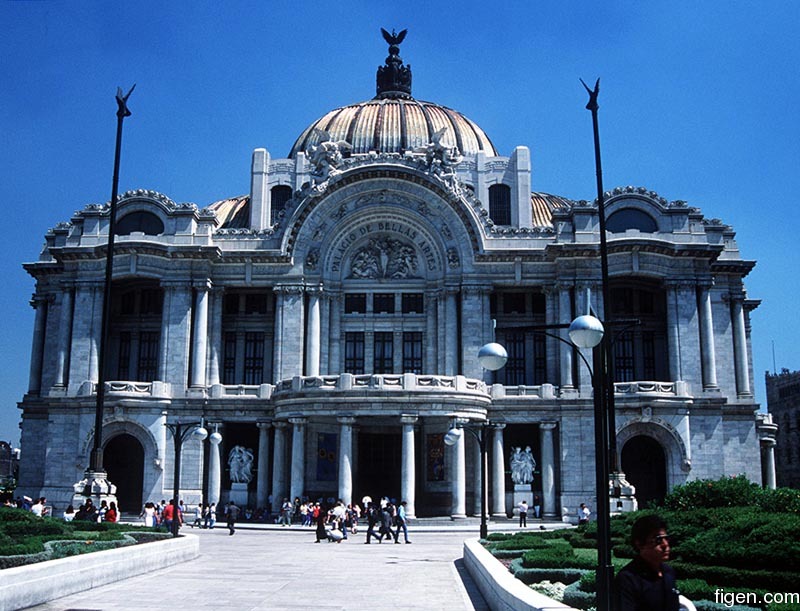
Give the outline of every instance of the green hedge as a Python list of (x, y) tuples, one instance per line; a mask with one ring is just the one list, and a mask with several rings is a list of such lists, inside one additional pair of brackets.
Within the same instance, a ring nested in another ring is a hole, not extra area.
[(582, 590), (580, 581), (568, 585), (564, 593), (562, 602), (567, 605), (574, 608), (587, 610), (592, 609), (596, 606), (596, 596), (594, 592), (587, 592)]
[(535, 583), (546, 580), (568, 584), (578, 581), (588, 571), (584, 569), (566, 568), (567, 569), (556, 568), (527, 568), (523, 566), (522, 559), (512, 560), (509, 570), (516, 578), (526, 584)]

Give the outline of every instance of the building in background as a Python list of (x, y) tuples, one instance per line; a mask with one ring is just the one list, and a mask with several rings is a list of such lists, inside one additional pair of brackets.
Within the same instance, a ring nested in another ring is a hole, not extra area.
[(772, 421), (777, 427), (777, 446), (775, 450), (775, 459), (777, 475), (777, 486), (800, 488), (800, 372), (783, 369), (780, 373), (772, 374), (766, 373), (767, 408)]
[[(372, 99), (334, 109), (303, 129), (286, 158), (274, 158), (263, 148), (252, 152), (250, 194), (223, 199), (202, 208), (144, 189), (126, 192), (119, 200), (103, 442), (106, 468), (124, 510), (136, 512), (144, 501), (171, 497), (173, 442), (164, 423), (201, 420), (220, 436), (184, 444), (181, 494), (186, 501), (234, 497), (252, 507), (278, 506), (284, 497), (340, 497), (347, 502), (385, 495), (408, 500), (408, 515), (467, 515), (480, 511), (479, 450), (471, 438), (446, 447), (443, 438), (454, 418), (490, 423), (490, 513), (505, 516), (517, 501), (508, 466), (512, 452), (530, 447), (536, 462), (534, 481), (523, 494), (540, 496), (545, 518), (595, 498), (592, 383), (577, 349), (525, 327), (567, 322), (601, 303), (597, 204), (540, 192), (525, 145), (502, 156), (479, 125), (454, 109), (411, 97), (411, 71), (399, 56), (401, 36), (386, 35), (390, 48)], [(617, 448), (621, 465), (643, 505), (686, 480), (742, 473), (762, 481), (750, 347), (750, 313), (759, 303), (747, 297), (743, 281), (755, 264), (740, 255), (733, 228), (678, 199), (671, 200), (643, 187), (621, 187), (607, 193), (611, 316), (641, 321), (614, 338)], [(22, 401), (21, 491), (65, 506), (88, 463), (92, 440), (109, 204), (91, 204), (48, 231), (40, 260), (24, 265), (36, 282), (33, 304), (36, 310), (29, 389)], [(480, 346), (495, 339), (509, 350), (508, 365), (494, 374), (481, 370), (476, 357)]]

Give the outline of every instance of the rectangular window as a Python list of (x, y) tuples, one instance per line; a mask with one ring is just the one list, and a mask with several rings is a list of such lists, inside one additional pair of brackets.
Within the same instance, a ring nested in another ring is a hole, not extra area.
[(533, 336), (534, 346), (534, 384), (539, 385), (547, 382), (546, 359), (546, 337), (540, 334), (536, 334)]
[(239, 311), (239, 294), (224, 294), (224, 314), (229, 315), (237, 315)]
[(526, 310), (525, 301), (525, 293), (505, 293), (503, 296), (503, 314), (525, 314)]
[(525, 369), (526, 365), (525, 352), (525, 341), (524, 334), (520, 333), (507, 334), (505, 338), (505, 345), (508, 355), (508, 360), (503, 370), (505, 374), (505, 385), (512, 386), (521, 385), (525, 385)]
[(228, 385), (236, 384), (237, 382), (235, 378), (236, 374), (236, 333), (230, 332), (224, 334), (223, 343), (223, 360), (222, 383)]
[(366, 293), (345, 293), (345, 314), (362, 313), (366, 312)]
[(245, 314), (266, 314), (267, 310), (267, 296), (264, 294), (247, 294), (245, 298)]
[(260, 385), (263, 381), (264, 351), (264, 333), (260, 332), (247, 332), (245, 336), (244, 384), (251, 385)]
[(403, 373), (410, 373), (421, 374), (423, 367), (423, 344), (421, 332), (403, 332), (403, 348), (402, 352), (403, 368)]
[(422, 293), (402, 293), (402, 314), (420, 314), (424, 313), (424, 298)]
[(347, 332), (345, 335), (345, 371), (354, 374), (364, 374), (364, 333), (360, 332)]
[(375, 293), (373, 296), (373, 312), (377, 314), (380, 313), (393, 314), (395, 311), (395, 303), (394, 294), (390, 293)]
[(393, 332), (376, 332), (374, 335), (374, 364), (373, 369), (374, 373), (393, 373)]
[(131, 334), (128, 332), (122, 332), (120, 335), (120, 342), (118, 356), (118, 361), (117, 380), (128, 380), (130, 376), (129, 368), (130, 366), (131, 339)]
[(511, 225), (511, 188), (507, 185), (497, 184), (489, 187), (489, 215), (495, 225)]
[(157, 315), (161, 313), (162, 309), (162, 293), (161, 289), (146, 289), (141, 291), (140, 315)]
[(653, 332), (642, 332), (642, 339), (643, 374), (645, 380), (657, 380), (656, 367), (656, 361), (655, 338)]
[(156, 379), (159, 356), (159, 340), (160, 334), (157, 332), (142, 332), (140, 335), (140, 340), (138, 360), (138, 371), (137, 380), (148, 382)]
[(622, 382), (629, 382), (635, 379), (634, 341), (631, 333), (625, 333), (618, 337), (614, 345), (614, 353), (615, 381)]

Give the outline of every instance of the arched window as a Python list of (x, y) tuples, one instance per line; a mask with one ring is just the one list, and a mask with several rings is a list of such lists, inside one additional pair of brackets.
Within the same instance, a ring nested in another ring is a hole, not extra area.
[(626, 208), (613, 213), (609, 216), (606, 222), (606, 230), (615, 233), (623, 233), (629, 229), (637, 229), (644, 233), (654, 233), (658, 231), (657, 223), (650, 215), (640, 210), (633, 208)]
[(489, 215), (495, 225), (511, 225), (511, 191), (509, 186), (502, 184), (489, 186)]
[(290, 186), (284, 185), (279, 185), (271, 188), (271, 208), (270, 223), (274, 224), (280, 212), (281, 212), (285, 209), (288, 202), (292, 196), (292, 190)]
[(134, 211), (117, 220), (115, 227), (115, 235), (129, 235), (133, 232), (141, 232), (147, 235), (161, 235), (164, 231), (164, 225), (160, 218), (152, 213), (144, 211)]

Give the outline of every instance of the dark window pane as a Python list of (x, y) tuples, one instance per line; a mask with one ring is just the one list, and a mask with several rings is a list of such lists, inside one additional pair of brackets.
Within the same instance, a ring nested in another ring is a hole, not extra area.
[(137, 380), (148, 382), (155, 380), (157, 377), (157, 371), (159, 355), (159, 342), (160, 334), (157, 332), (141, 332), (140, 338)]
[(284, 211), (288, 202), (292, 196), (292, 190), (290, 186), (282, 185), (271, 188), (271, 214), (270, 223), (274, 224), (280, 213)]
[(395, 310), (394, 303), (394, 294), (390, 293), (375, 293), (373, 296), (373, 313), (384, 313), (393, 314)]
[(421, 332), (403, 332), (403, 373), (409, 373), (422, 374), (423, 358), (422, 351), (423, 345)]
[(224, 297), (224, 313), (227, 315), (234, 315), (238, 314), (239, 308), (239, 294), (233, 293), (231, 294), (226, 294)]
[(122, 332), (120, 335), (120, 340), (118, 360), (117, 380), (128, 380), (130, 376), (129, 369), (130, 363), (131, 341), (131, 334), (128, 332)]
[(654, 219), (646, 213), (637, 209), (631, 208), (627, 208), (617, 211), (610, 215), (606, 221), (606, 230), (615, 233), (623, 233), (628, 229), (637, 229), (642, 232), (649, 233), (654, 233), (658, 231), (657, 225)]
[(402, 293), (402, 313), (407, 314), (413, 313), (420, 314), (424, 313), (424, 297), (422, 293)]
[(509, 186), (500, 184), (502, 185), (493, 185), (489, 187), (489, 215), (495, 225), (511, 225), (511, 191)]
[(247, 332), (245, 336), (244, 383), (250, 385), (257, 385), (263, 383), (264, 347), (264, 333), (256, 332)]
[(374, 373), (393, 373), (393, 332), (376, 332), (374, 335), (374, 365), (373, 369)]
[(345, 293), (345, 314), (360, 313), (366, 313), (366, 293)]
[(159, 217), (149, 212), (141, 211), (136, 211), (126, 215), (115, 222), (115, 235), (128, 235), (134, 232), (141, 232), (147, 235), (161, 235), (164, 231), (164, 227), (163, 223)]
[(345, 371), (354, 374), (364, 374), (364, 334), (360, 332), (347, 332), (345, 335)]
[(247, 294), (245, 300), (245, 314), (265, 314), (267, 311), (267, 296), (264, 294)]
[(525, 293), (505, 293), (503, 296), (503, 312), (506, 314), (523, 314), (526, 312), (525, 301)]
[(161, 313), (162, 309), (162, 293), (161, 289), (145, 289), (141, 291), (140, 315), (157, 315)]
[(503, 369), (505, 376), (505, 384), (511, 386), (525, 384), (525, 368), (526, 364), (524, 334), (519, 333), (515, 334), (507, 334), (505, 340), (505, 345), (508, 355), (508, 361)]
[(223, 360), (222, 384), (236, 384), (235, 376), (236, 366), (236, 333), (224, 333)]
[(614, 353), (615, 381), (622, 382), (629, 382), (635, 380), (635, 370), (634, 347), (633, 335), (630, 333), (625, 333), (616, 339), (613, 348)]
[(546, 336), (539, 334), (533, 334), (534, 350), (534, 384), (539, 385), (547, 382), (546, 361)]

